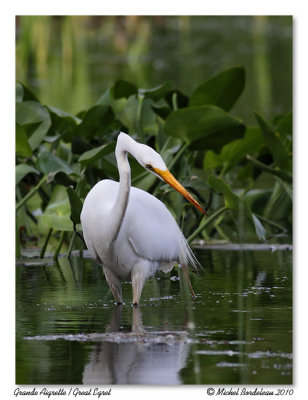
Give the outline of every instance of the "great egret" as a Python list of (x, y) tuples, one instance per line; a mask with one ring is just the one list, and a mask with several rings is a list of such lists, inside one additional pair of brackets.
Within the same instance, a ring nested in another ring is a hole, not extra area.
[(200, 205), (173, 176), (169, 171), (160, 155), (147, 145), (138, 143), (125, 133), (120, 133), (118, 137), (115, 152), (120, 178), (119, 182), (106, 179), (97, 183), (88, 194), (84, 202), (81, 215), (81, 222), (85, 241), (92, 258), (103, 267), (104, 274), (117, 303), (123, 303), (121, 284), (121, 280), (131, 280), (133, 292), (133, 304), (138, 305), (145, 281), (158, 270), (169, 272), (178, 261), (181, 265), (185, 276), (188, 282), (192, 295), (195, 296), (190, 281), (187, 268), (188, 263), (196, 266), (197, 262), (179, 227), (170, 212), (162, 202), (147, 192), (131, 186), (131, 176), (128, 158), (128, 152), (146, 169), (169, 184), (180, 193), (202, 212), (207, 214)]

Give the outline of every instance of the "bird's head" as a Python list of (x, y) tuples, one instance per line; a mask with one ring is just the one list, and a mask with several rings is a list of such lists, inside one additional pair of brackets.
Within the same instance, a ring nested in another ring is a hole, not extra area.
[(135, 154), (136, 159), (139, 163), (142, 166), (147, 170), (155, 175), (161, 179), (163, 179), (162, 176), (157, 172), (167, 170), (167, 167), (160, 154), (150, 147), (146, 145), (138, 143), (138, 150)]
[(206, 211), (205, 211), (194, 197), (182, 186), (170, 172), (167, 167), (165, 163), (159, 153), (158, 153), (150, 147), (146, 145), (138, 143), (138, 150), (133, 154), (137, 160), (144, 168), (158, 177), (164, 181), (176, 190), (186, 198), (190, 202), (203, 213), (207, 215)]

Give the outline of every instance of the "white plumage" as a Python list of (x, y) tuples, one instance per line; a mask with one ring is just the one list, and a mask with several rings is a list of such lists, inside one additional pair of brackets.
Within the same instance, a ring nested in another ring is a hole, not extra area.
[(103, 180), (96, 184), (86, 197), (81, 214), (81, 221), (85, 240), (90, 254), (103, 268), (108, 283), (117, 302), (122, 304), (121, 280), (131, 280), (133, 287), (133, 303), (138, 304), (143, 286), (145, 281), (159, 269), (165, 272), (170, 271), (176, 262), (180, 262), (193, 294), (186, 267), (188, 262), (196, 267), (196, 260), (181, 231), (170, 212), (162, 202), (148, 193), (130, 185), (130, 169), (127, 157), (128, 152), (132, 154), (141, 165), (170, 184), (203, 212), (201, 207), (172, 176), (165, 165), (160, 155), (148, 146), (137, 143), (127, 134), (121, 133), (118, 137), (116, 149), (116, 155), (120, 177), (120, 183), (109, 180)]

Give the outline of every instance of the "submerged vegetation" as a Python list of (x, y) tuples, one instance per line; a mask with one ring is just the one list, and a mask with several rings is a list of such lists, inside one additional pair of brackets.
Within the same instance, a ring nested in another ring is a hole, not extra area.
[(268, 121), (255, 111), (255, 126), (248, 125), (231, 111), (245, 88), (245, 70), (241, 67), (234, 67), (220, 73), (198, 86), (189, 97), (168, 82), (151, 89), (138, 88), (135, 84), (122, 80), (117, 81), (105, 91), (94, 105), (73, 115), (51, 106), (43, 105), (35, 95), (21, 83), (16, 83), (16, 242), (17, 256), (21, 256), (23, 248), (38, 248), (42, 258), (46, 251), (52, 251), (56, 258), (61, 250), (71, 253), (72, 249), (84, 247), (74, 231), (74, 225), (80, 230), (80, 213), (83, 200), (90, 189), (99, 180), (109, 178), (118, 181), (118, 173), (114, 153), (117, 136), (120, 131), (126, 132), (141, 142), (150, 145), (160, 153), (171, 171), (189, 191), (193, 193), (208, 212), (208, 217), (202, 216), (188, 203), (152, 175), (143, 170), (134, 159), (130, 158), (133, 185), (149, 192), (161, 199), (173, 213), (189, 242), (198, 240), (242, 242), (273, 239), (277, 241), (279, 236), (290, 235), (292, 227), (292, 113), (280, 115)]

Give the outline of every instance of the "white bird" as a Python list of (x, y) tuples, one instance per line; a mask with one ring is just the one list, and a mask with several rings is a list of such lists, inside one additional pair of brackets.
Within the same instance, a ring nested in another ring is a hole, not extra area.
[(120, 180), (119, 182), (106, 179), (99, 182), (90, 190), (84, 202), (81, 215), (81, 221), (85, 242), (92, 257), (103, 269), (107, 281), (117, 303), (123, 303), (121, 280), (128, 280), (132, 281), (133, 297), (133, 304), (138, 305), (145, 281), (159, 270), (169, 272), (173, 267), (175, 263), (180, 263), (191, 292), (195, 297), (190, 281), (187, 268), (188, 263), (196, 267), (198, 263), (195, 258), (185, 238), (172, 215), (162, 202), (147, 192), (131, 186), (131, 175), (128, 157), (128, 152), (146, 169), (173, 187), (202, 212), (207, 214), (200, 205), (173, 176), (169, 171), (160, 155), (149, 146), (136, 142), (128, 134), (120, 133), (118, 137), (115, 152)]

